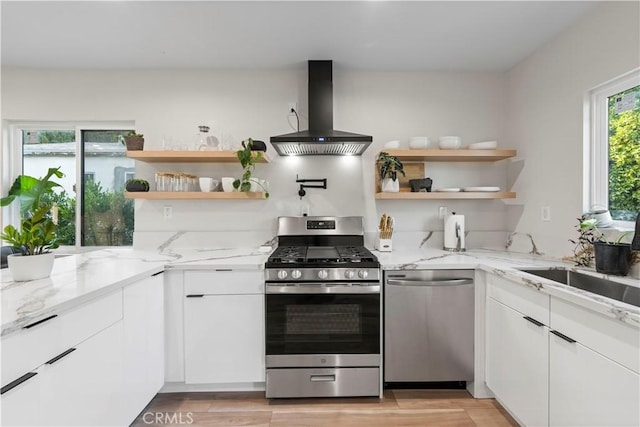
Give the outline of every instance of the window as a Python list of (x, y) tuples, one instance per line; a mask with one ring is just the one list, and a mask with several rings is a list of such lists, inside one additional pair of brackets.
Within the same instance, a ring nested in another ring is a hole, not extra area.
[(635, 71), (601, 86), (592, 91), (591, 102), (591, 193), (590, 198), (591, 206), (601, 206), (609, 209), (614, 220), (621, 221), (634, 221), (640, 211), (640, 71)]
[[(11, 182), (5, 183), (4, 194), (19, 173), (40, 177), (44, 175), (49, 167), (60, 167), (65, 176), (57, 181), (63, 186), (52, 196), (59, 209), (59, 223), (57, 231), (62, 246), (119, 246), (132, 244), (134, 224), (134, 201), (124, 197), (124, 184), (128, 175), (134, 173), (134, 161), (126, 157), (126, 150), (117, 137), (132, 128), (130, 124), (119, 126), (43, 123), (17, 123), (9, 126), (12, 140), (10, 157), (14, 159), (11, 168)], [(18, 212), (14, 209), (9, 211), (9, 222), (16, 224)]]

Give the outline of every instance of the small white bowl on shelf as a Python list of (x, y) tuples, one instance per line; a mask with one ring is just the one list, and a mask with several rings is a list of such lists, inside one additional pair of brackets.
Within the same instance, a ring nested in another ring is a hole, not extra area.
[(426, 136), (414, 136), (409, 139), (409, 148), (412, 149), (416, 150), (421, 149), (425, 149), (428, 147), (429, 143), (429, 138)]
[(462, 143), (461, 138), (457, 136), (443, 136), (439, 138), (439, 148), (442, 149), (459, 149)]
[(400, 141), (398, 140), (391, 140), (393, 141), (389, 141), (384, 144), (384, 148), (391, 149), (398, 149), (400, 146)]
[(469, 144), (468, 148), (471, 149), (496, 149), (497, 147), (497, 141), (484, 141), (486, 142), (481, 142)]

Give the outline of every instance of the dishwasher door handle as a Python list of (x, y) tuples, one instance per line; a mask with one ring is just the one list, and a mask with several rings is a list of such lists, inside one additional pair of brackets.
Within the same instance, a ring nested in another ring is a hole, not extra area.
[(390, 285), (413, 286), (445, 286), (468, 285), (473, 285), (473, 279), (469, 278), (461, 278), (459, 279), (453, 279), (431, 280), (415, 280), (407, 279), (403, 280), (393, 279), (389, 279), (385, 282)]

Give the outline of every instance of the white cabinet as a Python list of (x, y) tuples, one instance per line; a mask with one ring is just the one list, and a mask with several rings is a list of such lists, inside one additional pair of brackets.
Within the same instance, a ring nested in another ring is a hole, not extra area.
[(553, 297), (498, 276), (487, 273), (485, 376), (487, 385), (503, 405), (525, 426), (639, 426), (640, 422), (640, 331), (636, 326), (627, 324), (559, 298)]
[(125, 418), (120, 408), (125, 401), (123, 394), (123, 322), (120, 321), (74, 347), (75, 349), (56, 361), (49, 362), (41, 368), (41, 411), (44, 424), (54, 426), (102, 426), (125, 425), (132, 421)]
[(550, 425), (557, 426), (589, 425), (594, 426), (640, 426), (640, 376), (637, 371), (640, 360), (640, 333), (637, 328), (617, 321), (560, 299), (551, 297), (551, 310), (550, 361)]
[(265, 373), (264, 326), (264, 288), (262, 271), (221, 271), (219, 272), (185, 272), (184, 323), (184, 341), (185, 383), (190, 384), (217, 383), (222, 384), (263, 382)]
[(44, 425), (45, 421), (42, 418), (42, 412), (40, 406), (41, 374), (37, 368), (30, 372), (16, 379), (15, 386), (9, 389), (10, 385), (6, 386), (8, 390), (3, 392), (1, 402), (1, 421), (0, 425), (7, 426), (25, 425), (34, 426)]
[(550, 338), (550, 369), (549, 373), (550, 383), (550, 426), (640, 426), (640, 376), (632, 371), (584, 346), (578, 342), (570, 342), (551, 333)]
[(548, 424), (548, 328), (543, 324), (499, 302), (492, 298), (488, 298), (486, 316), (487, 355), (486, 360), (486, 381), (488, 386), (504, 406), (523, 423), (528, 426), (543, 426)]
[(122, 410), (130, 420), (134, 419), (162, 387), (164, 383), (164, 303), (163, 280), (162, 275), (156, 275), (142, 280), (134, 284), (124, 288), (124, 368), (124, 387), (122, 392), (124, 399)]

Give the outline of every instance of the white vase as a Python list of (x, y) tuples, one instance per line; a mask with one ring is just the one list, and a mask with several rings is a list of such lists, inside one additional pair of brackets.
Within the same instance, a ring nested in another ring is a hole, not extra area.
[(382, 180), (381, 187), (381, 191), (384, 192), (399, 192), (400, 185), (398, 179), (394, 180), (391, 178), (386, 178)]
[(630, 270), (628, 275), (633, 278), (640, 279), (640, 263), (636, 263), (636, 264), (631, 265)]
[(15, 282), (16, 281), (29, 281), (49, 277), (53, 267), (54, 259), (54, 254), (50, 252), (45, 254), (33, 255), (12, 254), (7, 257), (8, 268)]

